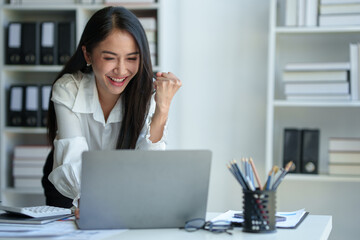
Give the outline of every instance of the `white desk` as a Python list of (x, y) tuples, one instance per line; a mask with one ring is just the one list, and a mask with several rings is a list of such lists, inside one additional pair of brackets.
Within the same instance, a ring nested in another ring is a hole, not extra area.
[[(223, 233), (218, 234), (203, 230), (199, 230), (195, 232), (186, 232), (185, 230), (175, 229), (154, 229), (134, 230), (106, 231), (95, 231), (99, 234), (92, 234), (87, 231), (83, 232), (76, 229), (75, 235), (62, 235), (57, 238), (40, 238), (43, 239), (70, 239), (75, 240), (82, 239), (111, 240), (115, 239), (128, 240), (185, 240), (215, 240), (230, 239), (253, 240), (305, 240), (325, 240), (329, 237), (332, 227), (332, 217), (323, 215), (308, 215), (297, 229), (277, 229), (277, 232), (264, 234), (254, 233), (246, 233), (242, 232), (242, 228), (236, 228), (230, 231), (234, 234), (230, 235)], [(206, 218), (210, 219), (218, 215), (218, 213), (209, 213)], [(60, 222), (60, 224), (70, 224), (70, 229), (75, 228), (72, 222)], [(110, 233), (111, 235), (104, 236), (98, 233)], [(40, 239), (38, 238), (26, 237), (25, 239)], [(11, 238), (14, 239), (23, 239), (25, 238)]]
[(332, 217), (323, 215), (310, 215), (310, 213), (296, 229), (277, 229), (276, 233), (259, 234), (257, 233), (248, 233), (242, 232), (242, 228), (236, 228), (230, 232), (234, 233), (231, 235), (224, 233), (218, 234), (209, 232), (204, 230), (200, 230), (195, 232), (186, 232), (185, 230), (175, 229), (164, 229), (142, 230), (128, 230), (106, 239), (111, 239), (134, 240), (140, 239), (153, 240), (184, 240), (184, 239), (188, 240), (209, 239), (213, 240), (228, 239), (255, 240), (305, 240), (323, 240), (328, 239), (332, 228)]

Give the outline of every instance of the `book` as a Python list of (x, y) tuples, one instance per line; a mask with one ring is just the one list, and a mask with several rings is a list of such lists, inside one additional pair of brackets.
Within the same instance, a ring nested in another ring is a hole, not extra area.
[(320, 14), (343, 14), (356, 13), (360, 13), (360, 0), (359, 3), (355, 3), (337, 4), (324, 4), (320, 5)]
[(297, 24), (297, 0), (286, 0), (285, 5), (285, 26), (296, 26)]
[(36, 167), (26, 166), (17, 166), (15, 165), (13, 169), (13, 176), (16, 177), (20, 176), (23, 177), (42, 177), (43, 175), (43, 168), (42, 166)]
[(314, 27), (318, 25), (318, 0), (306, 0), (305, 5), (306, 6), (305, 11), (305, 26), (310, 27)]
[(72, 214), (66, 215), (55, 216), (47, 217), (42, 217), (36, 218), (23, 216), (23, 215), (7, 213), (2, 213), (4, 214), (0, 214), (0, 223), (4, 223), (21, 224), (44, 224), (52, 222), (59, 220), (68, 218), (72, 216)]
[(360, 0), (320, 0), (320, 3), (323, 4), (339, 4), (354, 3), (360, 3)]
[(359, 50), (360, 52), (359, 44), (350, 44), (350, 82), (351, 96), (353, 100), (358, 100), (359, 96), (360, 76), (360, 70), (359, 66), (360, 62), (359, 57), (360, 55)]
[(43, 145), (19, 145), (14, 147), (14, 158), (39, 158), (46, 159), (51, 150), (51, 146)]
[(154, 0), (104, 0), (104, 3), (107, 4), (125, 3), (153, 3), (156, 1)]
[(283, 81), (287, 81), (291, 82), (298, 81), (303, 81), (307, 82), (309, 81), (334, 82), (346, 82), (348, 79), (349, 72), (346, 70), (335, 70), (327, 71), (317, 70), (315, 71), (284, 71), (283, 74)]
[(306, 10), (306, 0), (297, 0), (297, 26), (305, 26)]
[(19, 176), (14, 178), (14, 187), (17, 188), (35, 188), (42, 189), (41, 177), (23, 177)]
[(358, 152), (329, 152), (329, 163), (342, 164), (360, 164), (360, 151)]
[(360, 164), (357, 165), (353, 164), (349, 165), (337, 164), (329, 164), (329, 174), (332, 175), (353, 175), (360, 176)]
[(301, 134), (301, 173), (312, 174), (317, 174), (318, 172), (319, 160), (319, 151), (320, 131), (317, 129), (302, 129)]
[(300, 173), (301, 169), (301, 130), (299, 129), (286, 128), (284, 129), (283, 148), (283, 166), (286, 166), (290, 161), (294, 162), (292, 167), (289, 171), (289, 173)]
[(154, 30), (154, 32), (157, 28), (156, 23), (156, 18), (154, 17), (140, 17), (138, 18), (144, 29), (145, 30)]
[(360, 138), (330, 138), (329, 141), (329, 145), (328, 150), (331, 151), (348, 152), (346, 151), (355, 152), (360, 151)]
[(319, 26), (347, 26), (360, 25), (360, 13), (358, 14), (343, 14), (319, 15)]
[(349, 87), (349, 82), (346, 82), (342, 83), (285, 83), (285, 93), (286, 95), (295, 94), (328, 94), (347, 94), (350, 92)]
[(286, 95), (286, 100), (293, 101), (334, 101), (350, 101), (351, 99), (351, 98), (350, 94), (345, 94), (343, 95)]
[(284, 68), (285, 71), (325, 71), (330, 70), (328, 71), (339, 70), (350, 70), (350, 62), (302, 62), (298, 63), (287, 63)]

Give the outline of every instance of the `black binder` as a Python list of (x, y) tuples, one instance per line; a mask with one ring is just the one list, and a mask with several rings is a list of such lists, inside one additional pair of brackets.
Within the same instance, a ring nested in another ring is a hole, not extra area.
[(57, 24), (54, 22), (42, 22), (41, 25), (41, 30), (40, 51), (40, 63), (46, 65), (52, 65), (57, 64), (57, 38), (56, 36), (57, 32), (56, 28)]
[(24, 123), (24, 87), (21, 85), (12, 85), (9, 90), (8, 105), (8, 126), (22, 126)]
[(318, 172), (319, 158), (319, 136), (320, 134), (318, 129), (303, 129), (302, 132), (302, 166), (301, 171), (302, 173), (311, 174), (317, 174)]
[(25, 120), (24, 119), (25, 126), (32, 127), (38, 126), (40, 122), (39, 112), (39, 86), (37, 85), (28, 85), (26, 86), (25, 87), (25, 110), (24, 114)]
[(7, 35), (6, 56), (6, 64), (20, 64), (21, 62), (21, 44), (22, 24), (19, 22), (11, 22), (8, 24)]
[(57, 32), (58, 38), (58, 64), (63, 65), (69, 60), (75, 49), (75, 29), (74, 22), (59, 22), (57, 27), (58, 29), (58, 34)]
[(46, 125), (47, 127), (47, 116), (49, 103), (51, 92), (52, 86), (50, 85), (43, 85), (39, 88), (41, 88), (40, 92), (41, 92), (40, 96), (41, 96), (40, 104), (41, 118), (41, 126), (45, 127)]
[(284, 129), (283, 158), (283, 164), (284, 168), (286, 166), (288, 162), (293, 161), (293, 163), (292, 167), (289, 172), (292, 173), (300, 173), (301, 165), (301, 130), (299, 129), (287, 128), (288, 129)]
[(39, 64), (39, 33), (39, 28), (38, 23), (34, 22), (29, 22), (25, 23), (22, 23), (22, 46), (21, 63), (24, 64), (33, 64), (31, 65)]

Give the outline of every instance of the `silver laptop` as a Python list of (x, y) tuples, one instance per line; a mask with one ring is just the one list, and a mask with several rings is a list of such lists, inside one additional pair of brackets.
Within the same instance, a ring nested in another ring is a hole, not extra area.
[(106, 150), (104, 151), (89, 151), (83, 153), (81, 184), (80, 217), (77, 222), (79, 229), (125, 229), (160, 228), (174, 228), (183, 227), (186, 221), (197, 218), (205, 218), (206, 213), (211, 161), (212, 153), (208, 150), (178, 150), (156, 151), (130, 150)]

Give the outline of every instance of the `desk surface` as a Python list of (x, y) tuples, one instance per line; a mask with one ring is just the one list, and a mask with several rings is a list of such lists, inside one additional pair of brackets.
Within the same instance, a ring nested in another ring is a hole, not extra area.
[[(234, 233), (231, 236), (225, 233), (217, 234), (202, 230), (190, 233), (179, 229), (162, 229), (140, 230), (127, 230), (105, 239), (112, 239), (133, 240), (137, 239), (156, 240), (168, 239), (177, 240), (181, 240), (185, 239), (189, 240), (206, 239), (216, 240), (221, 239), (231, 239), (254, 240), (285, 240), (292, 239), (290, 240), (319, 239), (323, 240), (328, 239), (332, 228), (332, 217), (324, 215), (308, 215), (297, 229), (277, 229), (276, 233), (261, 234), (255, 233), (248, 233), (242, 232), (242, 228), (236, 228), (230, 232)], [(210, 218), (214, 217), (218, 214), (211, 215), (215, 213), (210, 213)]]
[[(254, 233), (248, 233), (242, 232), (242, 228), (236, 228), (230, 231), (234, 234), (230, 235), (224, 233), (216, 234), (204, 230), (200, 230), (195, 232), (187, 232), (183, 230), (173, 228), (171, 229), (154, 229), (132, 230), (115, 230), (111, 231), (103, 230), (86, 231), (76, 230), (74, 221), (64, 221), (55, 223), (55, 229), (51, 227), (53, 223), (42, 225), (43, 229), (48, 232), (54, 234), (54, 231), (58, 232), (57, 238), (53, 238), (48, 235), (43, 235), (41, 239), (67, 239), (76, 240), (80, 239), (109, 240), (117, 239), (126, 240), (136, 240), (140, 239), (149, 240), (184, 240), (196, 240), (201, 239), (205, 240), (209, 239), (213, 240), (228, 239), (257, 240), (290, 240), (316, 239), (325, 240), (329, 237), (332, 227), (332, 217), (323, 215), (308, 215), (300, 225), (295, 229), (277, 229), (277, 232), (264, 234)], [(220, 213), (207, 213), (207, 219), (212, 219)], [(26, 236), (26, 240), (33, 239), (40, 239), (35, 237), (35, 235)], [(64, 230), (70, 230), (69, 234), (65, 234)], [(11, 238), (14, 239), (25, 239), (23, 238)]]

